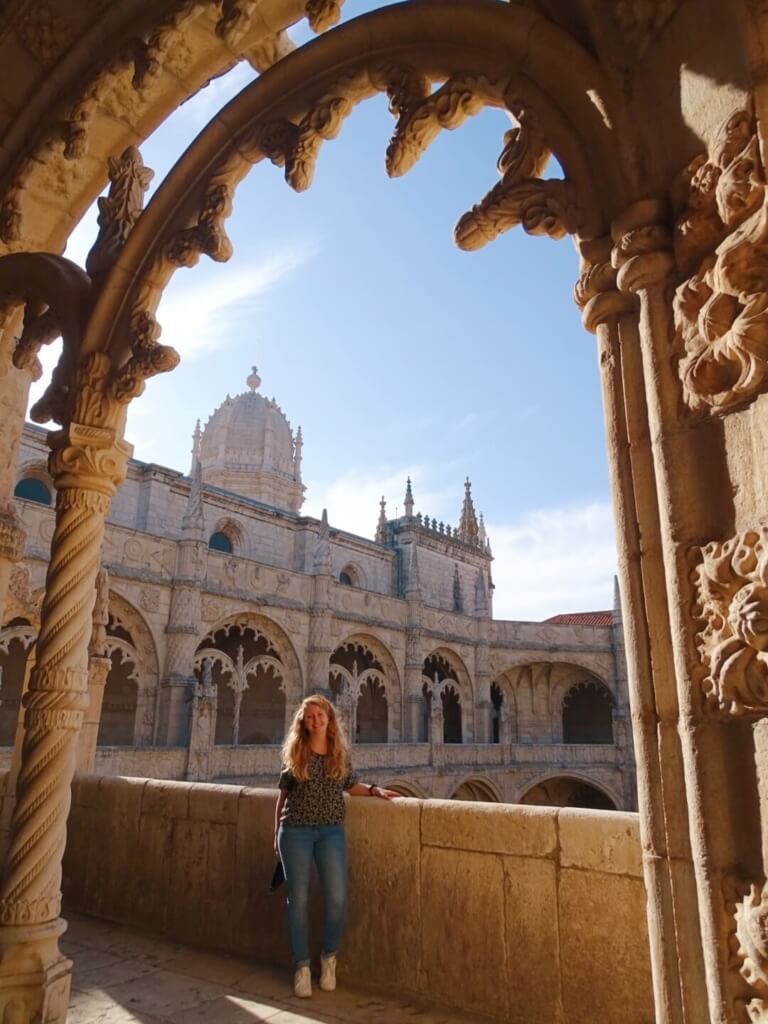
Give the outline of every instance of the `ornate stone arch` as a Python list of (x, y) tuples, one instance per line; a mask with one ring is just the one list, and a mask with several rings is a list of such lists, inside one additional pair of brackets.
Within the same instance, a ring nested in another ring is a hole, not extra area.
[[(245, 742), (254, 743), (277, 743), (282, 738), (288, 721), (302, 697), (302, 677), (299, 659), (291, 641), (281, 626), (266, 616), (252, 611), (225, 616), (208, 629), (198, 642), (194, 660), (194, 672), (201, 681), (206, 661), (218, 690), (219, 709), (217, 719), (216, 742), (224, 744)], [(271, 708), (260, 708), (258, 686), (261, 682), (268, 685), (280, 702), (279, 722), (273, 700)], [(235, 642), (239, 635), (246, 639), (251, 634), (257, 646), (246, 653), (245, 645)], [(231, 651), (223, 651), (218, 638), (222, 635), (234, 638)], [(241, 716), (244, 728), (241, 732)]]
[[(586, 772), (570, 771), (548, 771), (528, 780), (519, 786), (512, 802), (523, 803), (526, 796), (538, 787), (555, 780), (570, 780), (583, 784), (600, 793), (613, 804), (613, 808), (602, 808), (620, 810), (623, 802), (621, 795), (603, 780), (594, 778)], [(567, 806), (562, 804), (556, 805), (549, 804), (545, 806)]]
[(13, 746), (20, 714), (21, 698), (33, 648), (39, 628), (29, 618), (13, 616), (0, 630), (0, 746)]
[[(397, 742), (400, 737), (400, 726), (402, 711), (402, 688), (400, 677), (394, 657), (385, 643), (370, 633), (362, 631), (354, 631), (346, 636), (334, 649), (330, 656), (329, 673), (331, 688), (339, 691), (339, 686), (334, 686), (334, 673), (343, 681), (343, 691), (349, 690), (350, 697), (355, 703), (360, 695), (360, 687), (366, 683), (362, 677), (353, 678), (348, 667), (334, 663), (334, 655), (346, 649), (359, 648), (368, 655), (367, 662), (372, 661), (381, 668), (375, 671), (375, 676), (381, 680), (387, 705), (387, 742)], [(354, 729), (355, 719), (353, 714), (345, 725)]]
[(598, 679), (593, 677), (575, 680), (563, 695), (560, 707), (562, 733), (561, 738), (563, 743), (574, 743), (587, 742), (613, 744), (615, 740), (614, 736), (613, 719), (616, 708), (616, 701), (611, 689)]
[(363, 590), (367, 589), (367, 577), (362, 567), (354, 561), (350, 560), (344, 565), (339, 574), (339, 582), (345, 585), (354, 587)]
[[(112, 658), (113, 668), (107, 678), (102, 709), (102, 723), (107, 722), (104, 713), (109, 708), (110, 690), (110, 678), (112, 671), (119, 672), (124, 678), (124, 682), (132, 682), (136, 689), (133, 728), (133, 745), (144, 746), (153, 744), (157, 726), (157, 706), (159, 691), (159, 663), (157, 648), (151, 628), (141, 612), (122, 594), (110, 585), (109, 598), (109, 622), (105, 647), (107, 655)], [(98, 743), (104, 744), (102, 732)]]
[(223, 534), (230, 541), (232, 549), (230, 553), (234, 556), (248, 557), (250, 552), (247, 537), (241, 522), (230, 516), (223, 516), (217, 519), (208, 537), (207, 541), (216, 534)]
[(466, 775), (455, 787), (450, 799), (455, 800), (467, 800), (472, 801), (502, 803), (503, 799), (499, 787), (493, 780), (486, 776), (475, 775)]
[(474, 737), (474, 693), (471, 677), (463, 659), (452, 647), (441, 645), (430, 651), (424, 659), (421, 681), (421, 693), (425, 701), (425, 708), (432, 709), (436, 693), (442, 702), (444, 714), (449, 710), (450, 705), (454, 700), (458, 701), (459, 728), (460, 736), (450, 740), (451, 726), (449, 720), (445, 721), (445, 734), (449, 742), (471, 743)]

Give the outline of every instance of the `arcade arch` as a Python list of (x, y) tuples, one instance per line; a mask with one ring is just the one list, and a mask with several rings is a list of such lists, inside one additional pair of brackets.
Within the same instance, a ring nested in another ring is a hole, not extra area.
[(347, 730), (353, 742), (364, 743), (386, 743), (398, 740), (401, 701), (399, 675), (392, 654), (380, 640), (367, 634), (352, 634), (331, 653), (329, 669), (329, 685)]
[(597, 680), (587, 680), (575, 684), (569, 688), (562, 701), (562, 743), (609, 744), (614, 743), (613, 717), (614, 711), (614, 699), (609, 689)]
[(209, 673), (217, 694), (215, 743), (221, 745), (258, 744), (280, 744), (285, 733), (287, 717), (300, 699), (301, 686), (298, 660), (288, 638), (277, 624), (263, 616), (243, 615), (226, 620), (209, 631), (199, 644), (195, 653), (193, 667), (197, 679), (202, 682)]
[(421, 742), (428, 742), (432, 728), (442, 727), (442, 742), (459, 744), (472, 741), (473, 735), (472, 723), (473, 711), (472, 686), (469, 674), (463, 661), (458, 654), (449, 648), (438, 648), (425, 658), (422, 667), (422, 685), (421, 692), (423, 701)]
[[(730, 37), (714, 58), (704, 40), (694, 40), (691, 65), (676, 59), (674, 47), (662, 146), (655, 137), (656, 120), (642, 102), (643, 90), (615, 86), (614, 68), (591, 33), (587, 6), (565, 17), (541, 15), (554, 5), (441, 3), (406, 4), (370, 15), (343, 28), (328, 46), (310, 48), (258, 80), (269, 124), (235, 101), (158, 194), (151, 216), (141, 219), (125, 246), (118, 274), (102, 274), (106, 281), (83, 338), (82, 324), (66, 317), (65, 350), (56, 383), (70, 389), (63, 413), (61, 390), (49, 394), (47, 408), (68, 425), (118, 434), (96, 474), (105, 495), (119, 481), (128, 450), (119, 443), (124, 404), (141, 391), (144, 378), (174, 364), (174, 354), (158, 344), (153, 314), (158, 295), (174, 266), (194, 264), (200, 251), (221, 260), (229, 253), (220, 225), (231, 205), (233, 181), (258, 157), (284, 164), (289, 181), (303, 187), (321, 139), (333, 137), (350, 106), (378, 85), (371, 77), (361, 87), (354, 74), (382, 55), (398, 70), (398, 81), (385, 83), (400, 122), (393, 158), (414, 156), (407, 128), (455, 127), (489, 82), (515, 88), (522, 122), (505, 142), (502, 181), (471, 219), (462, 219), (460, 239), (469, 245), (518, 222), (534, 233), (574, 234), (583, 256), (577, 293), (588, 326), (599, 333), (600, 363), (611, 431), (614, 491), (625, 512), (620, 533), (622, 573), (635, 637), (633, 680), (640, 705), (679, 708), (678, 729), (666, 752), (648, 728), (644, 800), (648, 890), (660, 895), (650, 906), (657, 1000), (671, 1015), (701, 1020), (750, 993), (750, 967), (740, 976), (724, 936), (722, 901), (712, 897), (719, 878), (741, 865), (740, 844), (760, 849), (760, 821), (723, 835), (710, 826), (722, 792), (737, 794), (754, 769), (729, 762), (733, 717), (766, 713), (743, 678), (735, 701), (729, 699), (731, 681), (720, 678), (720, 636), (702, 638), (692, 610), (702, 588), (691, 578), (690, 559), (695, 553), (705, 577), (723, 544), (742, 549), (755, 544), (760, 504), (756, 487), (752, 498), (733, 499), (752, 471), (746, 445), (728, 462), (719, 419), (746, 409), (766, 390), (763, 354), (747, 351), (751, 373), (737, 372), (745, 356), (729, 316), (718, 322), (716, 340), (697, 327), (699, 311), (670, 306), (673, 286), (686, 283), (703, 301), (702, 279), (690, 277), (761, 208), (760, 141), (750, 107), (755, 57)], [(28, 811), (39, 822), (48, 866), (63, 845), (64, 822), (50, 805), (64, 802), (74, 737), (62, 737), (61, 748), (49, 764), (46, 744), (55, 728), (42, 729), (24, 748), (30, 779), (42, 768), (52, 781), (42, 798), (21, 774), (17, 819)], [(96, 557), (86, 573), (65, 567), (49, 584), (43, 629), (71, 610), (79, 641), (67, 648), (57, 629), (40, 634), (38, 676), (45, 685), (45, 665), (82, 661), (87, 641), (87, 592), (92, 589)], [(22, 878), (3, 898), (22, 892), (26, 907), (38, 905), (57, 863), (42, 878), (39, 863), (25, 865), (20, 827), (11, 835), (10, 857)], [(89, 104), (65, 120), (65, 159), (82, 156)], [(716, 758), (694, 741), (705, 697), (730, 731), (726, 739), (716, 717), (709, 721)], [(566, 171), (565, 181), (542, 185), (544, 131)], [(651, 46), (657, 23), (625, 13), (611, 28), (640, 33), (635, 41)], [(698, 158), (681, 190), (686, 193), (672, 216), (669, 210), (670, 176), (689, 159)], [(88, 508), (83, 551), (95, 547), (103, 524), (103, 509)], [(57, 481), (70, 498), (94, 488), (75, 472), (66, 477), (59, 459)], [(461, 88), (431, 99), (426, 72), (442, 80), (462, 74)], [(705, 594), (709, 621), (727, 622), (730, 601)], [(739, 121), (719, 140), (714, 119), (743, 102)], [(28, 367), (41, 331), (25, 331), (16, 355)], [(690, 358), (681, 390), (678, 359), (669, 357), (673, 335)], [(676, 865), (682, 884), (673, 886), (666, 849), (693, 850)], [(680, 893), (697, 893), (699, 914), (675, 914)], [(733, 86), (733, 105), (706, 102), (719, 85)], [(678, 91), (679, 68), (686, 66), (701, 85)], [(742, 3), (723, 14), (723, 25), (736, 35)], [(714, 502), (690, 502), (690, 493), (717, 491)], [(71, 544), (62, 530), (55, 538), (54, 557)], [(63, 430), (61, 440), (68, 445), (94, 445)], [(19, 219), (14, 205), (3, 210), (4, 227)], [(749, 572), (746, 560), (734, 570), (739, 588)], [(711, 689), (702, 696), (699, 680), (712, 668)], [(750, 227), (738, 238), (756, 256)], [(341, 76), (353, 94), (330, 91)], [(678, 26), (693, 5), (676, 5)], [(736, 721), (747, 739), (749, 718)], [(54, 316), (63, 308), (55, 299), (48, 304)], [(678, 418), (694, 411), (683, 431)]]
[(451, 800), (482, 802), (497, 803), (502, 802), (496, 787), (487, 779), (476, 777), (471, 777), (462, 781), (456, 788), (451, 796)]
[(37, 636), (37, 630), (28, 619), (17, 617), (9, 621), (0, 631), (0, 747), (8, 747), (14, 744), (23, 690), (32, 648)]
[(159, 687), (159, 668), (156, 648), (150, 627), (138, 609), (120, 593), (109, 590), (109, 612), (103, 653), (112, 660), (105, 684), (97, 740), (98, 746), (142, 746), (152, 744), (155, 736)]
[(526, 805), (562, 807), (578, 807), (591, 809), (616, 810), (620, 808), (621, 802), (607, 791), (603, 786), (588, 778), (567, 774), (553, 775), (543, 777), (527, 787), (516, 802)]

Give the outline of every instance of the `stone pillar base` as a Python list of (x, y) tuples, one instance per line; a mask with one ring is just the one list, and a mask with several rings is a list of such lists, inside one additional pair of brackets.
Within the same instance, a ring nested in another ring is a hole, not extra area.
[(72, 962), (59, 951), (58, 940), (66, 929), (66, 922), (60, 918), (44, 924), (0, 927), (0, 1020), (5, 1024), (65, 1024), (69, 1002)]

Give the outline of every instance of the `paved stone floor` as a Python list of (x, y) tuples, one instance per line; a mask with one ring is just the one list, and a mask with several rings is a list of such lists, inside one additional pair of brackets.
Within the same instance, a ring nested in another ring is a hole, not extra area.
[(65, 914), (70, 924), (61, 946), (74, 962), (71, 1003), (67, 1024), (222, 1024), (408, 1024), (481, 1024), (476, 1017), (456, 1016), (416, 1002), (378, 996), (340, 986), (335, 993), (324, 993), (317, 989), (310, 1000), (297, 1000), (292, 994), (292, 978), (286, 973), (239, 959), (186, 947), (147, 933), (77, 915)]

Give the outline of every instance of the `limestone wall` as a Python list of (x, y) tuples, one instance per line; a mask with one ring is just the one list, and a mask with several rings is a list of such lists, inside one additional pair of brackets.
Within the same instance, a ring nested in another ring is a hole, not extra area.
[[(490, 1014), (511, 1024), (651, 1024), (653, 1017), (637, 818), (628, 814), (408, 800), (392, 804), (356, 798), (349, 808), (351, 909), (340, 969), (340, 979), (397, 992), (416, 992), (472, 1016)], [(273, 791), (91, 776), (76, 778), (64, 870), (65, 901), (68, 908), (160, 932), (181, 941), (234, 952), (287, 967), (289, 962), (282, 897), (266, 896), (272, 866)]]

